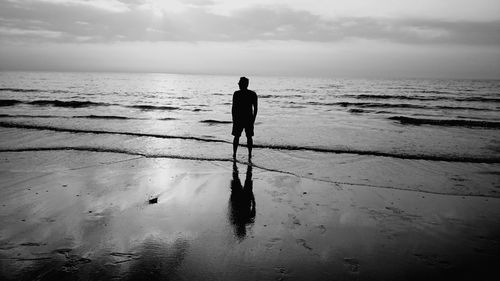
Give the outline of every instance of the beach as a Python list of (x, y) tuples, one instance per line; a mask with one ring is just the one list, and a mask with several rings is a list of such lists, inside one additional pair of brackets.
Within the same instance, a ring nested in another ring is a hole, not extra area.
[[(343, 184), (334, 184), (256, 168), (244, 162), (189, 160), (139, 157), (114, 153), (71, 151), (1, 153), (2, 177), (0, 255), (2, 280), (319, 280), (420, 280), (424, 278), (454, 278), (458, 280), (491, 280), (498, 262), (500, 210), (497, 197), (453, 196)], [(255, 204), (251, 206), (249, 197), (237, 198), (238, 186), (247, 188), (250, 183)]]
[(266, 77), (251, 78), (249, 87), (259, 95), (259, 111), (256, 122), (252, 162), (248, 160), (244, 135), (235, 162), (232, 158), (231, 99), (239, 77), (208, 75), (182, 75), (151, 73), (98, 73), (0, 72), (0, 280), (420, 280), (425, 279), (492, 280), (500, 261), (500, 128), (498, 91), (500, 84), (498, 80), (346, 79)]

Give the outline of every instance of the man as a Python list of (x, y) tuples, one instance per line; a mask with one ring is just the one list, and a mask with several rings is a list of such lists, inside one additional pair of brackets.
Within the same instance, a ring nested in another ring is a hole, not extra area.
[(249, 161), (251, 158), (253, 142), (252, 136), (254, 135), (254, 125), (257, 114), (258, 107), (257, 102), (257, 94), (254, 92), (248, 89), (249, 80), (245, 77), (241, 77), (238, 83), (240, 90), (235, 92), (234, 91), (232, 105), (232, 118), (233, 122), (232, 135), (234, 136), (233, 145), (233, 157), (235, 160), (240, 136), (244, 128), (247, 139), (248, 155)]

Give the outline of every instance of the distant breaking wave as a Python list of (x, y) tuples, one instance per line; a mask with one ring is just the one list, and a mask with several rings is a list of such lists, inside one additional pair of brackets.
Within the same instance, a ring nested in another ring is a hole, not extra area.
[(10, 106), (18, 104), (26, 104), (40, 106), (46, 106), (63, 107), (76, 108), (96, 106), (119, 106), (144, 110), (176, 110), (181, 109), (178, 107), (171, 106), (151, 105), (126, 105), (113, 103), (109, 103), (86, 101), (78, 101), (70, 100), (72, 101), (50, 100), (43, 100), (25, 101), (9, 99), (0, 100), (0, 106)]
[(0, 114), (0, 118), (72, 118), (72, 116), (66, 116), (48, 115), (26, 115), (22, 114), (18, 115), (4, 114)]
[(72, 118), (81, 119), (103, 119), (114, 120), (112, 119), (121, 120), (147, 120), (150, 118), (144, 118), (128, 117), (124, 116), (102, 115), (77, 115), (71, 116), (49, 115), (16, 115), (4, 114), (0, 114), (0, 118), (57, 118), (74, 119)]
[[(351, 154), (371, 156), (388, 157), (401, 159), (439, 161), (456, 162), (481, 163), (500, 163), (500, 157), (488, 157), (488, 158), (460, 156), (456, 155), (437, 155), (415, 154), (392, 152), (361, 150), (346, 148), (334, 148), (312, 147), (289, 145), (254, 144), (254, 148), (285, 150), (290, 150), (295, 151), (299, 150), (340, 154)], [(218, 143), (226, 143), (231, 144), (232, 142), (224, 140), (190, 136), (182, 136), (158, 134), (141, 133), (117, 131), (89, 130), (64, 128), (52, 126), (24, 124), (9, 122), (0, 122), (0, 127), (25, 129), (46, 130), (61, 132), (76, 133), (99, 134), (109, 134), (159, 138), (168, 139), (179, 139)]]
[(18, 104), (25, 104), (41, 106), (45, 106), (66, 107), (70, 107), (74, 108), (78, 107), (101, 106), (107, 106), (112, 104), (96, 102), (86, 101), (72, 101), (50, 100), (42, 100), (26, 101), (7, 99), (3, 99), (5, 100), (0, 100), (0, 106), (10, 106)]
[(451, 119), (434, 119), (414, 118), (402, 116), (392, 116), (387, 119), (398, 121), (403, 124), (422, 125), (422, 124), (442, 126), (457, 126), (470, 127), (493, 128), (497, 129), (500, 128), (500, 122), (491, 121), (473, 120)]
[[(362, 108), (407, 108), (414, 109), (463, 110), (486, 111), (495, 111), (499, 110), (498, 106), (494, 109), (468, 106), (461, 106), (427, 105), (404, 103), (388, 103), (366, 102), (349, 102), (345, 101), (337, 102), (325, 102), (309, 101), (311, 102), (299, 103), (291, 102), (291, 107), (301, 107), (303, 103), (304, 105), (329, 106), (353, 107)], [(128, 105), (113, 103), (109, 103), (89, 101), (69, 100), (70, 101), (52, 100), (42, 100), (26, 101), (11, 99), (0, 100), (0, 106), (13, 106), (19, 104), (25, 104), (39, 106), (48, 106), (74, 108), (81, 108), (99, 106), (117, 106), (137, 109), (142, 110), (180, 110), (181, 108), (175, 106), (142, 104), (136, 105)], [(492, 98), (483, 98), (493, 101), (500, 101), (500, 99)], [(193, 109), (193, 111), (201, 111), (201, 109)], [(364, 95), (366, 96), (378, 96), (376, 95)], [(389, 99), (388, 96), (381, 99)], [(473, 98), (463, 98), (465, 99), (471, 99)]]
[(259, 99), (276, 98), (291, 98), (304, 97), (304, 95), (300, 94), (281, 94), (275, 95), (265, 94), (263, 95), (259, 95), (258, 97)]
[(78, 107), (101, 106), (107, 106), (111, 104), (105, 103), (94, 102), (88, 101), (71, 101), (49, 100), (36, 100), (29, 102), (24, 102), (27, 104), (43, 106), (67, 107), (77, 108)]
[(219, 120), (207, 119), (209, 120), (204, 120), (200, 121), (200, 123), (215, 124), (230, 124), (233, 122), (231, 121), (227, 121)]
[(426, 90), (425, 89), (417, 91), (421, 93), (437, 94), (453, 94), (447, 91), (433, 90)]
[(473, 101), (482, 102), (500, 102), (500, 98), (486, 97), (480, 97), (476, 96), (470, 97), (458, 97), (436, 96), (412, 95), (387, 95), (381, 94), (383, 95), (371, 94), (361, 94), (357, 95), (353, 94), (345, 94), (338, 97), (343, 97), (359, 99), (385, 100), (389, 99), (404, 100), (431, 101), (441, 100), (458, 101), (464, 101), (469, 102)]
[(17, 88), (0, 88), (0, 92), (4, 91), (13, 92), (23, 92), (27, 93), (32, 92), (41, 92), (58, 93), (71, 93), (71, 91), (63, 90), (53, 90), (35, 89)]
[(437, 109), (460, 110), (466, 110), (489, 111), (496, 111), (496, 109), (480, 108), (476, 107), (456, 106), (443, 106), (437, 105), (439, 106), (423, 105), (413, 104), (399, 103), (395, 104), (389, 103), (383, 103), (361, 102), (332, 102), (328, 103), (320, 102), (306, 102), (305, 104), (311, 105), (328, 106), (354, 107), (363, 108), (400, 108), (423, 109)]
[(0, 91), (4, 91), (17, 92), (41, 92), (45, 90), (37, 89), (33, 89), (17, 88), (0, 88)]
[(176, 110), (180, 109), (179, 107), (167, 106), (163, 106), (145, 105), (131, 105), (129, 106), (124, 106), (126, 107), (135, 108), (143, 110)]
[(18, 104), (23, 103), (22, 101), (9, 99), (2, 99), (4, 100), (0, 100), (0, 106), (10, 106)]
[(88, 115), (84, 116), (72, 116), (72, 118), (76, 118), (93, 119), (109, 119), (124, 120), (128, 120), (126, 119), (133, 120), (144, 120), (144, 118), (137, 118), (121, 116), (112, 116), (94, 115)]
[(348, 112), (353, 113), (364, 113), (365, 111), (365, 110), (357, 108), (351, 108), (353, 109), (349, 109)]

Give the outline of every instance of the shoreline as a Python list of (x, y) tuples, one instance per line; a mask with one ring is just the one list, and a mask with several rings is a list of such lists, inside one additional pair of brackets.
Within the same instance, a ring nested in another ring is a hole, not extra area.
[[(395, 189), (367, 188), (361, 185), (325, 182), (315, 179), (269, 171), (238, 162), (236, 173), (231, 162), (135, 157), (113, 153), (74, 151), (40, 151), (36, 152), (1, 152), (0, 241), (0, 276), (4, 281), (20, 278), (47, 280), (56, 278), (64, 280), (154, 279), (205, 280), (310, 280), (333, 279), (356, 280), (418, 280), (425, 277), (466, 279), (493, 276), (498, 260), (500, 229), (500, 198), (442, 195)], [(255, 215), (251, 210), (253, 196)]]
[[(407, 151), (395, 152), (379, 150), (357, 149), (353, 149), (342, 147), (328, 147), (300, 146), (288, 144), (281, 145), (269, 144), (262, 144), (256, 143), (253, 148), (290, 151), (319, 152), (363, 156), (384, 157), (393, 159), (410, 160), (439, 161), (455, 163), (500, 164), (500, 157), (461, 155), (455, 155), (447, 153), (430, 154), (428, 153), (411, 153)], [(38, 125), (21, 122), (12, 122), (0, 121), (0, 127), (6, 129), (12, 129), (40, 131), (67, 133), (119, 136), (128, 136), (150, 138), (164, 140), (181, 140), (210, 143), (225, 144), (232, 144), (232, 140), (226, 139), (209, 138), (198, 136), (174, 135), (156, 133), (133, 132), (127, 131), (115, 131), (68, 128), (42, 124)], [(120, 152), (110, 150), (101, 152)], [(239, 144), (244, 148), (247, 144)], [(74, 147), (75, 150), (84, 148)], [(25, 148), (28, 149), (38, 149), (36, 148)], [(66, 147), (66, 149), (71, 149), (71, 147)], [(7, 152), (6, 150), (1, 152)]]

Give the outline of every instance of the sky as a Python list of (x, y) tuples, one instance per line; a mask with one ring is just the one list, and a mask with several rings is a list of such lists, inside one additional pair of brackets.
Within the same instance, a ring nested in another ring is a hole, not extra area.
[(362, 77), (469, 78), (500, 79), (500, 0), (255, 0), (130, 0), (0, 0), (0, 70), (97, 71), (153, 72), (254, 75), (341, 77)]

